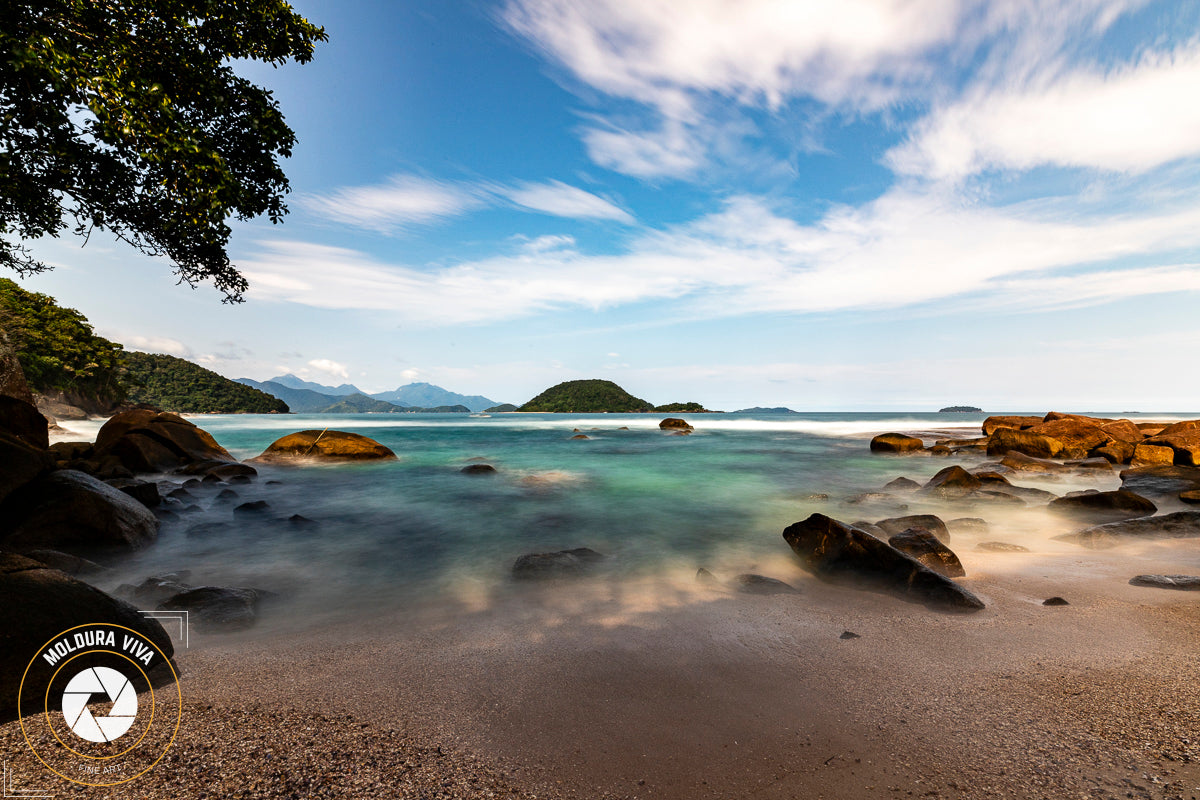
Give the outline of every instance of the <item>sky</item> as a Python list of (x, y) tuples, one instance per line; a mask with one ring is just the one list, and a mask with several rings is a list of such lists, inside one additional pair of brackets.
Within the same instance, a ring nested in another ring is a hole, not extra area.
[(300, 142), (284, 165), (293, 186), (285, 223), (235, 223), (229, 254), (252, 284), (244, 305), (224, 305), (214, 288), (177, 286), (169, 265), (101, 238), (41, 240), (32, 249), (57, 269), (21, 282), (85, 313), (100, 333), (134, 348), (183, 356), (227, 376), (265, 379), (288, 371), (317, 382), (384, 391), (415, 380), (518, 404), (561, 380), (607, 378), (655, 404), (696, 400), (715, 410), (782, 405), (798, 410), (931, 410), (958, 403), (999, 410), (1200, 411), (1200, 128), (1200, 4), (1190, 0), (620, 0), (300, 0), (293, 6), (330, 35), (307, 66), (244, 65), (239, 71), (273, 91)]

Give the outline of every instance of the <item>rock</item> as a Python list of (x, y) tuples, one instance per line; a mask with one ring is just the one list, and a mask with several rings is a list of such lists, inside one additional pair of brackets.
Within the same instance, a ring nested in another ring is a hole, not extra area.
[(719, 585), (719, 581), (712, 572), (705, 568), (702, 567), (698, 569), (695, 577), (697, 582), (707, 586), (715, 586)]
[(32, 549), (21, 554), (41, 562), (50, 568), (58, 570), (72, 576), (85, 575), (100, 575), (111, 571), (109, 569), (93, 561), (77, 556), (50, 549)]
[(1121, 472), (1122, 488), (1147, 496), (1172, 496), (1184, 491), (1200, 490), (1200, 472), (1198, 468), (1162, 465), (1135, 467)]
[(1058, 498), (1049, 503), (1048, 509), (1097, 523), (1129, 519), (1151, 515), (1157, 511), (1157, 507), (1152, 501), (1128, 490), (1121, 489), (1115, 491), (1086, 493)]
[(486, 475), (492, 475), (497, 473), (496, 468), (488, 464), (471, 464), (462, 468), (460, 472), (467, 475), (477, 476)]
[(248, 485), (254, 482), (252, 476), (246, 475), (233, 475), (227, 479), (227, 482), (232, 485)]
[(950, 539), (950, 532), (946, 524), (938, 516), (930, 514), (918, 514), (880, 520), (875, 525), (883, 534), (880, 538), (886, 539), (912, 528), (917, 528), (927, 530), (944, 543), (948, 543)]
[(982, 423), (982, 432), (986, 437), (990, 437), (997, 430), (1002, 428), (1019, 430), (1032, 427), (1043, 422), (1042, 417), (1024, 416), (990, 416)]
[(871, 581), (903, 596), (908, 596), (935, 607), (966, 611), (975, 611), (984, 608), (983, 602), (969, 591), (879, 539), (821, 514), (813, 515), (784, 529), (783, 536), (805, 567), (824, 578), (847, 578)]
[(194, 495), (187, 488), (179, 487), (169, 491), (166, 497), (183, 502), (194, 498)]
[(285, 436), (275, 441), (259, 456), (251, 461), (267, 463), (301, 463), (307, 461), (324, 461), (395, 460), (396, 456), (392, 450), (369, 438), (352, 432), (307, 430)]
[(1158, 435), (1168, 427), (1168, 423), (1156, 422), (1140, 422), (1135, 425), (1144, 436), (1149, 437)]
[(1029, 548), (1019, 545), (1004, 542), (994, 541), (980, 543), (976, 547), (977, 550), (988, 552), (1015, 553), (1023, 553), (1030, 552)]
[(1132, 443), (1117, 440), (1113, 440), (1103, 446), (1093, 450), (1093, 454), (1102, 458), (1114, 464), (1120, 464), (1129, 463), (1132, 459), (1136, 451), (1136, 445)]
[(1144, 443), (1139, 447), (1156, 446), (1167, 446), (1173, 450), (1173, 464), (1181, 466), (1200, 467), (1200, 429), (1191, 428), (1171, 433), (1169, 429)]
[[(986, 503), (996, 505), (1026, 505), (1025, 500), (1012, 493), (1021, 487), (1010, 487), (1004, 491), (980, 489), (964, 497), (965, 499), (975, 503)], [(1031, 492), (1040, 490), (1021, 490)]]
[(569, 438), (575, 440), (588, 440), (592, 438), (584, 434), (576, 434)]
[(945, 525), (951, 534), (970, 533), (987, 533), (990, 527), (985, 519), (974, 517), (967, 517), (965, 518), (958, 518), (946, 521)]
[(1053, 437), (1023, 430), (1015, 430), (1007, 428), (999, 428), (990, 436), (987, 451), (988, 456), (1002, 456), (1013, 451), (1037, 458), (1053, 458), (1063, 451), (1064, 444)]
[[(8, 433), (0, 431), (0, 510), (5, 500), (17, 490), (29, 484), (40, 476), (50, 471), (53, 466), (51, 456), (47, 451), (39, 449)], [(0, 537), (4, 527), (4, 520), (0, 516)]]
[(867, 505), (882, 509), (887, 509), (900, 511), (907, 510), (909, 506), (905, 503), (901, 502), (891, 494), (875, 492), (870, 492), (848, 497), (842, 501), (847, 505)]
[(153, 508), (159, 505), (162, 500), (157, 483), (128, 478), (115, 478), (104, 481), (109, 485), (128, 495), (148, 508)]
[(204, 486), (223, 485), (224, 481), (218, 476), (214, 474), (206, 474), (201, 480), (201, 485)]
[(934, 457), (950, 457), (954, 452), (950, 447), (943, 445), (936, 445), (928, 449), (929, 454)]
[(679, 418), (667, 418), (660, 421), (659, 426), (661, 430), (685, 430), (690, 431), (695, 428), (684, 420)]
[(888, 539), (888, 544), (915, 559), (922, 564), (940, 574), (950, 578), (964, 576), (966, 573), (958, 557), (931, 532), (922, 528), (911, 528)]
[(1059, 441), (1063, 444), (1063, 449), (1057, 455), (1064, 458), (1086, 458), (1093, 449), (1105, 445), (1112, 438), (1102, 430), (1098, 424), (1084, 418), (1073, 417), (1057, 419), (1034, 426), (1028, 429), (1027, 433), (1042, 436)]
[(1150, 574), (1136, 576), (1129, 581), (1130, 585), (1189, 591), (1200, 591), (1200, 576), (1178, 575), (1157, 575)]
[[(173, 653), (172, 642), (159, 623), (140, 614), (136, 608), (58, 570), (48, 568), (41, 562), (11, 553), (0, 553), (0, 608), (4, 609), (4, 624), (0, 626), (0, 718), (7, 718), (15, 713), (19, 686), (27, 665), (53, 637), (75, 626), (91, 623), (120, 625), (131, 629), (150, 640), (169, 658)], [(37, 713), (44, 702), (46, 686), (25, 684), (21, 696), (31, 700), (24, 713)]]
[(738, 574), (733, 580), (738, 591), (745, 593), (762, 595), (785, 594), (795, 594), (800, 593), (796, 588), (780, 580), (756, 574)]
[(1189, 421), (1183, 421), (1170, 424), (1153, 435), (1157, 438), (1167, 437), (1175, 435), (1188, 433), (1200, 429), (1200, 421), (1194, 420)]
[(36, 448), (45, 450), (49, 446), (48, 433), (48, 422), (31, 403), (5, 395), (0, 394), (0, 429)]
[(959, 466), (955, 465), (941, 470), (930, 479), (921, 489), (921, 493), (945, 499), (957, 499), (974, 492), (982, 487), (982, 482), (976, 477)]
[(62, 400), (43, 395), (36, 397), (36, 409), (49, 420), (67, 420), (80, 421), (88, 419), (89, 415), (87, 411)]
[(185, 536), (189, 538), (204, 538), (225, 532), (230, 528), (230, 523), (222, 521), (211, 521), (209, 522), (202, 522), (191, 525), (185, 532)]
[(260, 516), (270, 511), (270, 504), (264, 500), (244, 502), (233, 509), (234, 516)]
[(1169, 514), (1137, 518), (1093, 526), (1081, 531), (1056, 536), (1055, 539), (1072, 542), (1091, 549), (1106, 549), (1117, 545), (1126, 539), (1200, 538), (1200, 511), (1183, 511)]
[(149, 509), (128, 495), (84, 473), (70, 470), (60, 470), (41, 477), (7, 499), (0, 508), (0, 544), (13, 549), (108, 549), (137, 550), (154, 541), (157, 536), (159, 521)]
[(1066, 606), (1070, 605), (1067, 600), (1059, 596), (1054, 596), (1043, 601), (1042, 605), (1047, 606)]
[(49, 446), (49, 450), (55, 461), (61, 461), (70, 462), (89, 458), (92, 454), (93, 446), (91, 442), (79, 441), (64, 441), (54, 443)]
[(243, 463), (206, 460), (196, 462), (177, 471), (182, 475), (199, 475), (203, 481), (228, 481), (233, 482), (234, 479), (251, 479), (259, 474), (255, 468)]
[(1131, 462), (1132, 466), (1170, 465), (1174, 464), (1175, 456), (1175, 450), (1166, 444), (1153, 444), (1145, 442), (1136, 445)]
[(1095, 470), (1107, 472), (1112, 472), (1112, 466), (1110, 461), (1103, 457), (1093, 457), (1088, 459), (1071, 460), (1063, 463), (1064, 465), (1081, 470)]
[(882, 540), (886, 540), (889, 535), (885, 530), (874, 524), (863, 520), (852, 522), (850, 526), (868, 533), (873, 536)]
[(1129, 444), (1136, 444), (1142, 441), (1145, 435), (1134, 423), (1126, 419), (1100, 424), (1100, 430), (1106, 434), (1112, 440)]
[(849, 640), (861, 638), (860, 635), (855, 633), (845, 629), (839, 637), (840, 640)]
[(902, 453), (920, 451), (924, 449), (923, 441), (918, 438), (898, 433), (886, 433), (875, 436), (870, 443), (870, 451), (884, 453)]
[(35, 402), (25, 378), (17, 353), (15, 345), (10, 341), (5, 326), (0, 326), (0, 396), (6, 396), (31, 404)]
[(232, 456), (219, 445), (211, 435), (176, 414), (139, 409), (118, 413), (110, 418), (98, 432), (94, 452), (99, 459), (112, 454), (123, 466), (134, 473), (155, 473), (176, 470), (200, 461), (233, 462)]
[(1000, 462), (1002, 466), (1016, 471), (1033, 472), (1067, 472), (1070, 468), (1052, 460), (1034, 457), (1015, 451), (1009, 451)]
[[(1057, 499), (1058, 495), (1048, 491), (1032, 487), (1028, 487), (1011, 484), (1003, 485), (998, 484), (984, 485), (986, 491), (982, 494), (1000, 494), (1021, 499), (1022, 501), (1034, 503), (1047, 503)], [(971, 499), (981, 499), (977, 492)], [(1003, 502), (1008, 502), (1002, 498)]]
[(553, 578), (571, 577), (585, 574), (606, 559), (603, 555), (588, 548), (574, 548), (576, 549), (545, 553), (526, 554), (517, 558), (512, 567), (512, 574), (515, 579), (524, 580), (537, 580)]
[(898, 477), (889, 482), (882, 487), (884, 491), (905, 491), (903, 492), (915, 491), (922, 487), (919, 483), (906, 477)]
[(183, 571), (148, 577), (136, 585), (122, 584), (115, 592), (144, 610), (154, 609), (162, 602), (180, 593), (193, 588), (185, 582), (190, 575), (187, 571)]
[(158, 605), (158, 610), (185, 610), (189, 612), (189, 621), (202, 630), (207, 629), (242, 630), (250, 627), (256, 622), (258, 605), (267, 594), (257, 589), (203, 586), (186, 590), (170, 597)]
[(229, 503), (240, 498), (239, 494), (235, 490), (228, 488), (222, 490), (214, 497), (214, 503)]
[(1200, 490), (1188, 490), (1180, 493), (1178, 497), (1183, 502), (1191, 504), (1200, 504)]

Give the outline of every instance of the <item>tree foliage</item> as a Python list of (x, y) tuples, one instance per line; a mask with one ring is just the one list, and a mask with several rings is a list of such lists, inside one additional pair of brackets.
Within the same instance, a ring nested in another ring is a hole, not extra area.
[(570, 381), (561, 383), (541, 393), (520, 408), (521, 412), (572, 413), (599, 413), (648, 412), (654, 409), (649, 403), (633, 396), (612, 381), (594, 379)]
[(327, 39), (323, 29), (309, 23), (280, 0), (9, 0), (0, 5), (0, 262), (25, 274), (46, 269), (21, 242), (73, 228), (79, 235), (103, 228), (147, 254), (169, 257), (181, 281), (191, 284), (210, 279), (229, 301), (239, 301), (248, 284), (226, 255), (230, 216), (245, 220), (264, 214), (277, 223), (287, 211), (283, 198), (289, 186), (278, 159), (289, 156), (296, 140), (271, 93), (234, 73), (236, 60), (255, 60), (278, 66), (292, 59), (303, 64), (311, 59), (315, 43)]
[(76, 310), (61, 307), (48, 295), (25, 291), (12, 280), (0, 278), (0, 324), (7, 330), (28, 383), (33, 390), (41, 393), (58, 392), (87, 398), (111, 407), (125, 398), (120, 380), (123, 346), (96, 335), (85, 317)]
[(234, 381), (184, 359), (168, 355), (130, 352), (125, 354), (125, 380), (130, 401), (148, 404), (164, 410), (182, 413), (287, 413), (289, 409), (286, 403), (266, 393)]

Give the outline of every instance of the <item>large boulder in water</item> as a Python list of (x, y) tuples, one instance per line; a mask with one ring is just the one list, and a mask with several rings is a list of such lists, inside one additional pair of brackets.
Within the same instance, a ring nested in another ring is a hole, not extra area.
[(1062, 442), (1051, 436), (1035, 433), (1030, 430), (1016, 430), (1008, 428), (998, 428), (990, 435), (987, 450), (987, 456), (1002, 456), (1013, 451), (1037, 458), (1052, 458), (1058, 456), (1065, 447)]
[[(172, 641), (158, 622), (145, 617), (133, 606), (37, 561), (10, 553), (0, 553), (0, 608), (4, 609), (4, 623), (0, 628), (0, 720), (15, 713), (19, 685), (27, 665), (54, 636), (73, 627), (90, 623), (112, 624), (127, 627), (148, 638), (169, 658), (173, 653)], [(44, 695), (45, 686), (33, 687), (27, 685), (22, 694), (39, 700), (38, 694)]]
[(132, 473), (151, 473), (172, 471), (203, 461), (231, 462), (236, 461), (210, 434), (176, 414), (142, 409), (136, 409), (117, 414), (108, 420), (98, 433), (94, 448), (94, 458), (100, 462), (111, 455)]
[(982, 433), (989, 438), (997, 430), (1003, 428), (1017, 430), (1029, 428), (1042, 423), (1044, 419), (1034, 416), (990, 416), (982, 423)]
[[(884, 538), (902, 533), (910, 528), (918, 528), (927, 530), (944, 543), (950, 543), (950, 532), (946, 523), (938, 516), (931, 514), (917, 514), (880, 520), (873, 525), (884, 532)], [(856, 523), (853, 527), (861, 527)]]
[(137, 550), (155, 540), (160, 522), (149, 509), (128, 495), (84, 473), (70, 470), (60, 470), (46, 475), (28, 484), (19, 492), (10, 495), (0, 508), (0, 545), (13, 550), (41, 548), (88, 551), (106, 549)]
[(1061, 418), (1028, 428), (1027, 433), (1055, 439), (1063, 444), (1063, 449), (1057, 456), (1064, 458), (1086, 458), (1092, 450), (1106, 444), (1112, 437), (1101, 429), (1100, 425), (1085, 418)]
[(1091, 549), (1103, 549), (1110, 548), (1129, 540), (1149, 539), (1200, 538), (1200, 511), (1184, 511), (1169, 514), (1131, 519), (1094, 526), (1083, 530), (1053, 537), (1060, 540), (1072, 542)]
[(984, 608), (984, 603), (971, 592), (876, 537), (821, 514), (815, 514), (786, 528), (782, 535), (804, 566), (821, 577), (858, 579), (877, 584), (901, 595), (908, 596), (935, 607), (964, 611), (975, 611)]
[(1157, 436), (1145, 441), (1142, 446), (1148, 445), (1152, 446), (1169, 447), (1172, 451), (1172, 464), (1180, 466), (1200, 467), (1200, 429), (1194, 428), (1184, 428), (1173, 431), (1169, 428)]
[(1051, 510), (1095, 523), (1110, 522), (1147, 516), (1155, 513), (1157, 508), (1153, 502), (1133, 492), (1122, 489), (1108, 492), (1091, 492), (1065, 496), (1051, 501), (1047, 507)]
[(870, 443), (870, 451), (885, 453), (903, 453), (920, 451), (924, 449), (923, 441), (918, 438), (899, 433), (886, 433), (875, 436)]
[(254, 462), (279, 463), (310, 461), (355, 461), (396, 459), (395, 452), (374, 440), (356, 433), (328, 430), (306, 430), (285, 436), (272, 443)]
[(983, 485), (980, 479), (968, 472), (960, 466), (955, 465), (943, 469), (934, 475), (921, 489), (921, 493), (944, 499), (958, 499), (979, 490)]
[(960, 577), (966, 574), (959, 558), (930, 531), (920, 528), (911, 528), (888, 539), (888, 544), (936, 572), (949, 578)]
[(689, 431), (693, 430), (693, 426), (684, 420), (679, 418), (666, 418), (659, 422), (660, 429), (665, 430), (678, 430)]

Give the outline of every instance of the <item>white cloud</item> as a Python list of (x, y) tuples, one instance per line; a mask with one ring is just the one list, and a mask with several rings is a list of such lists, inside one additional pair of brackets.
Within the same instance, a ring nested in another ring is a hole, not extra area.
[(567, 218), (611, 220), (631, 224), (635, 221), (630, 214), (608, 200), (578, 188), (553, 180), (546, 183), (525, 183), (503, 191), (512, 202), (525, 208)]
[(147, 337), (136, 335), (104, 334), (108, 337), (121, 342), (129, 349), (149, 353), (161, 353), (184, 358), (191, 358), (193, 354), (192, 350), (184, 344), (176, 339), (161, 337)]
[(400, 376), (402, 379), (410, 383), (417, 381), (421, 374), (419, 370), (410, 368), (401, 371)]
[(412, 176), (398, 175), (381, 185), (340, 188), (327, 195), (310, 195), (300, 199), (301, 204), (330, 220), (352, 226), (385, 232), (411, 224), (421, 224), (459, 215), (479, 205), (481, 201), (477, 194), (462, 185)]
[(680, 123), (670, 123), (655, 131), (635, 132), (617, 129), (588, 129), (583, 132), (583, 138), (590, 158), (599, 165), (618, 172), (640, 178), (684, 177), (696, 171), (705, 162), (707, 147)]
[(339, 378), (344, 381), (349, 381), (349, 375), (347, 367), (341, 363), (326, 359), (315, 359), (307, 362), (307, 366), (313, 370), (322, 373)]
[(1045, 165), (1139, 172), (1182, 158), (1200, 155), (1200, 45), (1176, 53), (1148, 55), (1138, 63), (1107, 71), (1079, 70), (1034, 79), (1030, 84), (1003, 89), (977, 88), (969, 96), (936, 110), (918, 125), (905, 143), (887, 153), (886, 162), (898, 172), (941, 180), (957, 180), (993, 168), (1024, 170)]

